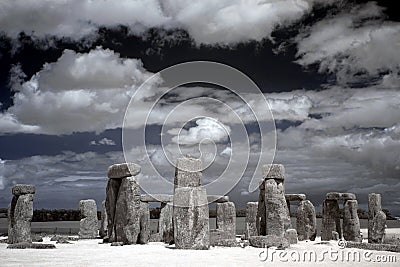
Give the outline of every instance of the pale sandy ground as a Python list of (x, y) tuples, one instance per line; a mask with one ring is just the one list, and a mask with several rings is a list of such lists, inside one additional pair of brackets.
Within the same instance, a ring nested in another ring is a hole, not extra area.
[[(274, 266), (382, 266), (400, 266), (400, 253), (354, 249), (340, 249), (336, 242), (332, 241), (328, 244), (316, 244), (319, 240), (312, 242), (300, 242), (295, 245), (291, 245), (290, 249), (283, 251), (272, 248), (267, 250), (253, 247), (237, 248), (213, 247), (206, 251), (184, 250), (173, 249), (161, 243), (150, 243), (146, 245), (134, 245), (118, 247), (112, 247), (108, 244), (99, 244), (102, 240), (81, 240), (75, 242), (71, 240), (71, 244), (56, 244), (56, 249), (48, 250), (20, 249), (6, 249), (7, 244), (0, 244), (0, 266), (186, 266)], [(400, 234), (400, 229), (388, 229), (393, 234)], [(310, 261), (308, 256), (314, 252), (317, 258)], [(56, 243), (49, 241), (50, 237), (46, 237), (43, 243)], [(267, 252), (269, 258), (264, 260)]]

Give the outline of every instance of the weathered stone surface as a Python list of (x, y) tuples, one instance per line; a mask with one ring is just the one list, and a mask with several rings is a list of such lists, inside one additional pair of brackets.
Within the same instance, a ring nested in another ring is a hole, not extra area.
[(258, 202), (248, 202), (246, 206), (246, 222), (245, 239), (247, 239), (251, 236), (258, 236), (257, 223), (257, 216), (258, 206)]
[(299, 203), (296, 216), (296, 227), (299, 241), (307, 240), (311, 240), (314, 241), (316, 237), (317, 226), (316, 219), (316, 213), (314, 205), (308, 200), (304, 200)]
[(236, 235), (236, 211), (235, 206), (233, 202), (227, 202), (223, 203), (217, 203), (216, 206), (216, 212), (217, 216), (216, 221), (216, 228), (219, 230), (223, 231), (225, 234), (225, 239), (235, 239)]
[(33, 194), (22, 194), (24, 195), (13, 196), (12, 201), (8, 209), (8, 243), (12, 244), (24, 242), (31, 242), (31, 222), (33, 214)]
[(284, 238), (285, 237), (287, 239), (290, 244), (297, 244), (298, 240), (298, 235), (296, 229), (287, 229), (285, 232)]
[(267, 165), (263, 165), (262, 170), (263, 178), (265, 179), (269, 179), (284, 180), (285, 176), (285, 170), (283, 165), (281, 164), (265, 164)]
[(26, 194), (35, 194), (35, 186), (31, 185), (21, 184), (16, 184), (18, 185), (14, 185), (12, 189), (12, 193), (14, 196), (18, 196)]
[(222, 203), (229, 202), (229, 197), (227, 196), (212, 195), (208, 195), (207, 198), (208, 202), (210, 203), (214, 202), (218, 203)]
[(209, 209), (207, 203), (207, 196), (205, 188), (195, 187), (181, 187), (175, 189), (173, 217), (174, 219), (174, 235), (175, 245), (177, 249), (196, 249), (201, 250), (208, 249), (210, 245), (209, 230)]
[(149, 204), (147, 203), (141, 202), (140, 205), (140, 233), (138, 239), (138, 243), (142, 244), (146, 244), (149, 242), (150, 236), (150, 213)]
[(123, 163), (119, 164), (115, 164), (110, 166), (108, 170), (108, 178), (113, 179), (118, 179), (133, 176), (135, 176), (139, 174), (141, 170), (141, 168), (138, 164), (132, 163)]
[(340, 238), (339, 233), (336, 231), (332, 231), (332, 235), (331, 240), (336, 240), (337, 242)]
[(123, 179), (119, 189), (118, 198), (117, 197), (115, 216), (114, 220), (115, 228), (115, 240), (111, 240), (108, 242), (122, 242), (125, 244), (137, 244), (140, 231), (140, 189), (138, 183), (134, 177), (128, 177)]
[(35, 234), (31, 234), (31, 241), (34, 242), (43, 242), (43, 240), (42, 236)]
[(381, 233), (385, 230), (376, 228), (378, 227), (375, 224), (375, 228), (373, 227), (374, 223), (374, 219), (377, 214), (382, 211), (381, 202), (381, 195), (379, 194), (372, 193), (368, 195), (368, 242), (371, 243), (379, 243), (380, 238), (378, 237), (382, 234), (376, 233), (374, 232), (377, 231)]
[(384, 238), (385, 236), (386, 220), (386, 216), (384, 212), (383, 211), (379, 211), (375, 216), (372, 221), (371, 233), (369, 236), (369, 237), (371, 241), (368, 242), (372, 243), (383, 243)]
[(106, 201), (105, 206), (106, 204), (107, 222), (108, 220), (107, 225), (108, 242), (112, 242), (116, 241), (115, 232), (116, 232), (115, 225), (115, 220), (116, 206), (118, 195), (119, 190), (122, 182), (122, 179), (109, 179), (107, 184), (106, 193)]
[(332, 238), (332, 231), (336, 231), (339, 235), (340, 238), (341, 234), (340, 217), (339, 211), (339, 207), (338, 202), (337, 200), (329, 200), (327, 199), (323, 202), (322, 219), (321, 240), (324, 241), (331, 240)]
[(271, 247), (288, 248), (290, 245), (289, 241), (284, 237), (279, 237), (275, 235), (268, 235), (264, 236), (250, 236), (249, 241), (251, 246), (260, 248)]
[(346, 241), (350, 241), (361, 242), (362, 240), (361, 236), (360, 235), (360, 223), (359, 218), (357, 212), (358, 207), (358, 203), (357, 200), (347, 200), (344, 205), (343, 222), (343, 236)]
[(284, 190), (283, 183), (276, 182), (273, 178), (265, 181), (265, 195), (266, 217), (266, 235), (274, 235), (282, 237), (284, 236), (285, 230), (290, 228), (291, 226), (290, 218), (284, 194)]
[(27, 242), (21, 242), (17, 243), (11, 244), (7, 246), (7, 249), (54, 249), (56, 248), (54, 244), (42, 244)]
[(258, 233), (260, 234), (258, 235), (266, 235), (266, 215), (265, 196), (265, 180), (263, 179), (260, 183), (259, 188), (259, 192), (258, 207), (256, 223)]
[(173, 208), (172, 204), (164, 203), (161, 205), (161, 209), (159, 221), (159, 225), (158, 231), (160, 235), (160, 240), (166, 243), (171, 244), (174, 242), (174, 235), (173, 214)]
[(97, 238), (98, 232), (97, 206), (95, 200), (91, 199), (87, 199), (89, 200), (81, 200), (79, 203), (79, 207), (81, 215), (80, 225), (80, 229), (78, 234), (80, 239), (93, 239)]
[(102, 201), (101, 222), (99, 231), (99, 235), (102, 239), (103, 238), (108, 236), (108, 218), (106, 210), (106, 200)]
[(201, 174), (202, 167), (202, 163), (200, 159), (190, 158), (189, 156), (184, 158), (179, 158), (177, 161), (176, 170), (175, 168), (174, 188), (183, 187), (197, 187), (201, 185), (202, 173)]
[(226, 239), (226, 234), (224, 231), (217, 229), (212, 229), (214, 230), (210, 230), (210, 245), (213, 246), (218, 246), (235, 247), (239, 246), (239, 243), (234, 239), (230, 238)]
[(285, 194), (285, 199), (288, 201), (299, 201), (306, 200), (306, 195), (304, 194)]
[(329, 200), (355, 200), (356, 198), (355, 194), (351, 193), (344, 193), (334, 192), (330, 192), (326, 194), (326, 199)]
[(161, 233), (154, 233), (150, 235), (150, 239), (149, 242), (162, 242), (162, 238), (160, 234)]
[(147, 194), (145, 195), (141, 195), (140, 201), (143, 202), (157, 202), (166, 203), (173, 202), (173, 195), (163, 194), (150, 194), (152, 195)]

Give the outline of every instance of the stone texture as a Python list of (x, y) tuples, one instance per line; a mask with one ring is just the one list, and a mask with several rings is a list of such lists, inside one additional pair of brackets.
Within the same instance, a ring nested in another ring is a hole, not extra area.
[(332, 239), (332, 231), (336, 231), (339, 235), (340, 238), (341, 234), (340, 217), (339, 211), (339, 207), (338, 202), (337, 200), (330, 200), (326, 199), (323, 203), (322, 217), (322, 221), (321, 240), (323, 241), (327, 241)]
[(298, 240), (298, 235), (296, 229), (287, 229), (285, 232), (284, 238), (285, 237), (287, 239), (290, 244), (297, 244)]
[(307, 240), (311, 240), (314, 241), (316, 237), (317, 225), (316, 217), (316, 213), (314, 205), (308, 200), (304, 200), (299, 203), (296, 216), (296, 227), (299, 241)]
[(99, 231), (99, 235), (102, 239), (103, 238), (108, 236), (108, 218), (106, 210), (106, 200), (102, 201), (101, 222)]
[(8, 209), (8, 244), (14, 244), (24, 242), (31, 242), (31, 222), (33, 215), (33, 194), (24, 194), (22, 195), (13, 196), (11, 203)]
[(12, 193), (14, 196), (18, 196), (26, 194), (35, 194), (35, 186), (31, 185), (21, 184), (16, 184), (18, 185), (14, 185), (12, 189)]
[(213, 246), (217, 246), (234, 247), (238, 247), (239, 245), (239, 243), (235, 240), (237, 239), (228, 238), (227, 240), (226, 235), (227, 234), (223, 231), (218, 229), (212, 229), (214, 230), (210, 230), (210, 245)]
[(56, 248), (54, 244), (42, 244), (27, 242), (18, 242), (20, 243), (11, 244), (7, 246), (7, 249), (54, 249)]
[(386, 216), (384, 212), (383, 211), (379, 211), (374, 217), (372, 221), (371, 234), (369, 235), (370, 243), (383, 243), (385, 235), (386, 221)]
[(304, 194), (285, 194), (285, 199), (288, 201), (299, 201), (306, 200), (306, 195)]
[(356, 198), (355, 194), (351, 193), (344, 193), (334, 192), (330, 192), (326, 194), (326, 199), (329, 200), (355, 200)]
[(158, 234), (159, 232), (161, 238), (159, 239), (166, 243), (171, 244), (174, 242), (174, 235), (173, 214), (173, 207), (172, 205), (167, 203), (163, 203), (162, 205), (161, 203), (161, 209), (158, 228)]
[(262, 170), (263, 178), (265, 179), (269, 179), (284, 180), (285, 176), (285, 170), (283, 165), (281, 164), (265, 164), (267, 165), (263, 165)]
[(201, 250), (208, 249), (210, 245), (209, 230), (209, 211), (207, 203), (207, 196), (205, 188), (195, 187), (180, 187), (175, 189), (173, 214), (174, 222), (174, 233), (175, 247), (178, 249), (194, 249)]
[(148, 195), (141, 195), (140, 201), (143, 202), (157, 202), (166, 203), (173, 202), (173, 195), (163, 194), (150, 194), (152, 195), (146, 194)]
[(246, 222), (245, 239), (249, 239), (250, 236), (258, 236), (257, 223), (257, 216), (258, 206), (258, 202), (248, 202), (246, 206)]
[(336, 231), (332, 231), (331, 236), (331, 240), (335, 240), (336, 241), (340, 240), (340, 237), (338, 232)]
[(106, 204), (107, 222), (108, 220), (107, 226), (108, 242), (112, 242), (116, 241), (115, 232), (116, 232), (115, 225), (115, 220), (116, 206), (118, 195), (119, 190), (122, 182), (122, 179), (109, 179), (107, 184), (106, 193), (106, 201), (105, 206)]
[(265, 183), (265, 195), (266, 217), (266, 235), (274, 235), (278, 236), (283, 237), (286, 229), (290, 229), (291, 225), (289, 213), (284, 194), (284, 190), (283, 183), (277, 182), (273, 179), (268, 179)]
[(346, 247), (349, 248), (354, 248), (370, 250), (383, 251), (400, 252), (400, 245), (386, 244), (381, 244), (367, 243), (351, 242), (347, 242)]
[(141, 170), (141, 168), (138, 164), (132, 163), (124, 163), (120, 164), (115, 164), (110, 166), (108, 170), (108, 178), (113, 179), (118, 179), (133, 176), (135, 176), (139, 174)]
[(288, 248), (290, 245), (289, 241), (284, 237), (279, 237), (275, 235), (267, 235), (265, 236), (253, 236), (249, 238), (250, 245), (254, 247), (260, 248), (271, 247)]
[(376, 216), (382, 211), (381, 202), (381, 195), (379, 194), (372, 193), (368, 195), (368, 242), (371, 243), (380, 243), (382, 238), (380, 237), (384, 234), (385, 228), (384, 230), (384, 226), (386, 222), (386, 215), (385, 218), (385, 223), (383, 223), (383, 217), (381, 213), (380, 216), (375, 219)]
[(114, 226), (115, 232), (115, 239), (109, 240), (109, 242), (122, 242), (125, 244), (137, 244), (140, 232), (140, 220), (141, 216), (140, 207), (140, 189), (138, 183), (134, 177), (128, 177), (123, 179), (122, 179), (115, 208)]
[(259, 192), (258, 207), (256, 223), (257, 228), (259, 235), (266, 235), (266, 215), (265, 196), (265, 180), (262, 180), (260, 183), (259, 188)]
[(214, 202), (218, 203), (222, 203), (229, 202), (229, 197), (227, 196), (212, 195), (208, 195), (207, 197), (207, 201), (210, 203)]
[(79, 207), (81, 215), (80, 225), (80, 229), (78, 234), (80, 239), (93, 239), (97, 238), (98, 232), (97, 206), (95, 200), (91, 199), (87, 199), (89, 200), (81, 200), (79, 203)]
[(177, 161), (176, 170), (175, 168), (174, 188), (183, 187), (197, 187), (201, 185), (202, 173), (201, 174), (202, 163), (200, 159), (190, 158), (189, 156), (184, 158), (179, 158)]
[(223, 203), (217, 203), (216, 206), (216, 215), (217, 213), (216, 222), (216, 227), (218, 230), (222, 230), (225, 234), (225, 239), (235, 239), (236, 235), (236, 213), (235, 204), (232, 202), (227, 202)]
[(146, 244), (149, 242), (150, 238), (150, 213), (149, 204), (147, 203), (141, 202), (140, 205), (140, 231), (138, 239), (138, 243), (142, 244)]
[(357, 212), (358, 207), (358, 203), (357, 200), (347, 200), (344, 205), (343, 220), (343, 236), (346, 241), (350, 241), (361, 242), (362, 240), (361, 236), (360, 235), (360, 223), (359, 218)]

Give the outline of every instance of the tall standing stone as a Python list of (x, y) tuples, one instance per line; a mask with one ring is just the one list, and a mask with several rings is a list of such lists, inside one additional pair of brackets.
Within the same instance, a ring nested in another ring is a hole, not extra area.
[(171, 204), (167, 203), (162, 203), (161, 205), (161, 209), (158, 228), (158, 231), (160, 235), (162, 240), (166, 243), (170, 244), (174, 242), (174, 235), (173, 214), (173, 208)]
[(258, 210), (257, 211), (257, 218), (256, 222), (257, 230), (260, 236), (262, 236), (266, 235), (266, 215), (265, 196), (265, 182), (264, 177), (263, 179), (260, 183), (259, 188)]
[(149, 204), (147, 203), (141, 202), (140, 205), (140, 230), (138, 239), (138, 243), (142, 244), (146, 244), (149, 242), (151, 229), (150, 231), (150, 211)]
[(216, 212), (217, 216), (216, 221), (216, 226), (217, 230), (221, 230), (224, 233), (225, 239), (230, 239), (235, 240), (236, 236), (236, 213), (235, 206), (233, 202), (226, 202), (224, 203), (217, 203), (216, 206)]
[(15, 185), (12, 189), (13, 197), (10, 205), (8, 209), (8, 243), (13, 244), (23, 242), (31, 242), (31, 222), (33, 215), (33, 195), (35, 192), (35, 187), (31, 185)]
[(246, 225), (245, 238), (248, 239), (249, 239), (250, 236), (258, 236), (257, 220), (258, 202), (248, 202), (246, 206)]
[(106, 237), (108, 234), (108, 221), (106, 209), (106, 200), (102, 201), (101, 222), (99, 232), (99, 236), (102, 238)]
[(95, 200), (91, 199), (87, 199), (89, 200), (81, 200), (79, 203), (79, 207), (82, 219), (80, 221), (80, 229), (78, 234), (80, 239), (93, 239), (97, 238), (98, 232), (98, 227), (97, 208)]
[(308, 200), (303, 200), (299, 202), (299, 203), (296, 216), (296, 227), (299, 241), (307, 240), (311, 240), (314, 241), (316, 237), (317, 226), (316, 221), (316, 213), (314, 205)]
[(116, 232), (115, 225), (115, 220), (116, 206), (118, 195), (119, 190), (122, 180), (123, 179), (109, 179), (107, 184), (106, 191), (106, 201), (105, 206), (106, 204), (107, 222), (107, 229), (108, 241), (111, 242), (116, 242), (116, 238), (115, 233)]
[(368, 217), (368, 243), (381, 243), (385, 234), (386, 216), (382, 211), (381, 202), (381, 195), (379, 194), (372, 193), (368, 195), (368, 210), (369, 208)]
[(332, 240), (332, 232), (336, 232), (341, 236), (340, 216), (339, 209), (338, 201), (337, 200), (333, 200), (325, 199), (323, 203), (322, 220), (322, 225), (321, 240), (325, 241)]
[(208, 249), (210, 245), (209, 224), (209, 211), (208, 207), (207, 194), (205, 189), (201, 187), (201, 162), (199, 159), (189, 158), (179, 158), (177, 164), (174, 183), (175, 185), (173, 207), (174, 237), (176, 249)]
[(140, 189), (135, 177), (127, 177), (123, 179), (120, 186), (117, 200), (116, 205), (114, 222), (115, 226), (115, 237), (117, 242), (122, 242), (125, 244), (137, 244), (140, 231)]
[(284, 198), (284, 193), (283, 188), (281, 182), (279, 185), (275, 180), (271, 179), (266, 181), (265, 186), (266, 196), (265, 200), (266, 204), (266, 231), (267, 235), (275, 235), (281, 237), (283, 237), (285, 233), (285, 220), (287, 215), (286, 212), (286, 201)]
[(345, 240), (350, 241), (361, 242), (362, 240), (360, 233), (360, 223), (359, 218), (357, 213), (358, 205), (357, 200), (348, 200), (344, 202), (343, 224), (343, 236)]

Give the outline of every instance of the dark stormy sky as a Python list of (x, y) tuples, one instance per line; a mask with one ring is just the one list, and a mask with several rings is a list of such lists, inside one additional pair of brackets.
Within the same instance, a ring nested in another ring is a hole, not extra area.
[[(132, 95), (139, 95), (139, 100), (129, 109), (130, 129), (130, 158), (142, 166), (141, 181), (151, 184), (154, 179), (153, 167), (169, 181), (175, 169), (168, 161), (170, 155), (179, 155), (179, 150), (196, 154), (202, 140), (211, 140), (215, 151), (214, 163), (203, 175), (205, 185), (216, 179), (234, 156), (244, 160), (250, 152), (249, 169), (255, 168), (257, 156), (262, 148), (271, 154), (275, 144), (260, 144), (260, 125), (266, 125), (271, 118), (262, 101), (265, 96), (275, 120), (277, 141), (274, 162), (286, 165), (286, 193), (304, 193), (319, 208), (326, 193), (332, 191), (357, 193), (360, 207), (366, 208), (368, 192), (382, 193), (384, 206), (400, 216), (400, 15), (393, 1), (275, 0), (196, 1), (172, 0), (115, 1), (65, 0), (4, 0), (0, 5), (0, 207), (6, 207), (11, 200), (11, 187), (18, 183), (36, 184), (35, 208), (76, 208), (80, 199), (94, 198), (99, 206), (105, 196), (106, 174), (109, 165), (125, 161), (121, 136), (124, 116)], [(262, 92), (255, 94), (247, 88), (241, 88), (248, 100), (244, 103), (223, 88), (197, 83), (177, 88), (158, 102), (154, 98), (161, 89), (158, 83), (151, 84), (142, 94), (136, 94), (140, 85), (154, 74), (178, 63), (201, 60), (223, 63), (237, 69), (252, 79)], [(248, 192), (252, 173), (248, 169), (240, 176), (239, 164), (232, 164), (239, 182), (228, 194), (238, 207), (257, 199), (258, 192)], [(241, 123), (246, 127), (248, 139), (234, 139)], [(141, 122), (146, 112), (156, 102), (150, 121), (145, 124)], [(246, 112), (247, 106), (263, 115), (255, 119)], [(182, 103), (185, 109), (174, 113), (172, 109)], [(187, 120), (187, 114), (202, 115), (198, 119)], [(166, 136), (170, 143), (161, 145), (161, 136)], [(146, 147), (140, 141), (145, 128)], [(170, 114), (169, 121), (165, 123), (160, 119)], [(155, 188), (163, 193), (171, 188)], [(216, 99), (222, 104), (216, 105), (209, 99)], [(216, 186), (214, 192), (225, 194)], [(237, 150), (230, 149), (234, 140)]]

